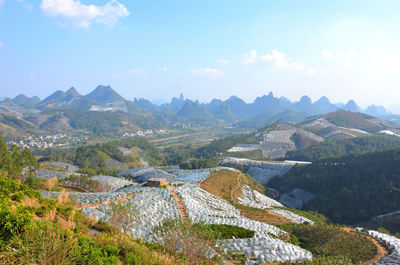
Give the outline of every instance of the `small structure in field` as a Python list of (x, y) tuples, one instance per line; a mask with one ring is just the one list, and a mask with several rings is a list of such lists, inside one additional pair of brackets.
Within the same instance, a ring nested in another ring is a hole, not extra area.
[(163, 186), (167, 184), (167, 180), (163, 178), (151, 178), (147, 180), (147, 186)]

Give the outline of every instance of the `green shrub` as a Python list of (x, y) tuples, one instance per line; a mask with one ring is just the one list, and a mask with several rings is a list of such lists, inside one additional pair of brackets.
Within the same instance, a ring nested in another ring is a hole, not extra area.
[(250, 238), (254, 236), (255, 235), (255, 231), (249, 230), (241, 227), (229, 225), (210, 224), (205, 226), (209, 226), (212, 231), (214, 231), (217, 235), (218, 239), (228, 239), (233, 237), (238, 238)]
[(140, 262), (139, 258), (136, 256), (137, 255), (131, 252), (130, 252), (126, 254), (125, 259), (125, 263), (128, 265), (139, 265), (140, 263)]
[(118, 255), (120, 251), (120, 249), (116, 246), (107, 245), (102, 247), (103, 251), (103, 252), (105, 255), (106, 256), (118, 256)]
[(11, 243), (7, 246), (5, 254), (12, 260), (14, 264), (75, 264), (76, 258), (75, 252), (77, 241), (72, 231), (63, 229), (52, 223), (40, 221), (41, 222), (32, 223), (25, 232), (16, 234)]
[(54, 209), (55, 205), (55, 200), (53, 199), (49, 199), (43, 202), (45, 203), (36, 208), (35, 213), (38, 217), (43, 217), (47, 215), (50, 211)]
[(59, 205), (61, 206), (57, 206), (57, 213), (59, 213), (66, 217), (69, 217), (70, 216), (72, 211), (73, 211), (73, 207), (64, 205)]
[(25, 180), (24, 184), (35, 190), (40, 190), (41, 188), (41, 183), (44, 181), (38, 178), (30, 175), (29, 175), (27, 179)]
[(19, 191), (15, 193), (11, 196), (11, 199), (15, 201), (22, 202), (25, 195), (24, 194), (22, 191)]
[(93, 238), (86, 236), (81, 235), (79, 238), (77, 248), (75, 251), (76, 258), (77, 264), (90, 264), (94, 265), (97, 264), (101, 264), (101, 258), (103, 257), (103, 253), (99, 245)]
[(22, 206), (13, 206), (17, 208), (13, 211), (10, 203), (3, 199), (0, 203), (0, 242), (7, 242), (13, 238), (15, 234), (22, 231), (30, 223), (32, 219), (32, 215), (30, 212), (29, 208)]
[(37, 198), (37, 199), (41, 198), (41, 197), (40, 193), (30, 188), (26, 185), (19, 184), (17, 181), (4, 177), (0, 176), (0, 194), (7, 196), (11, 195), (9, 194), (14, 194), (18, 192), (21, 192), (31, 198)]

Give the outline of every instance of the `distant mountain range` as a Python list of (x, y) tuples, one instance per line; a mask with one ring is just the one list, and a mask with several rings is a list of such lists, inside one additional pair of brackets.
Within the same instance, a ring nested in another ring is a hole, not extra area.
[(107, 112), (108, 119), (115, 117), (116, 121), (126, 125), (127, 121), (133, 127), (140, 128), (168, 127), (172, 124), (188, 122), (199, 125), (206, 125), (222, 123), (227, 123), (246, 128), (258, 128), (280, 119), (286, 122), (300, 122), (309, 116), (329, 113), (339, 110), (354, 112), (362, 112), (374, 116), (393, 121), (400, 121), (399, 116), (389, 114), (384, 107), (372, 105), (363, 111), (353, 99), (345, 104), (332, 104), (327, 97), (322, 97), (313, 103), (308, 96), (303, 96), (298, 102), (292, 102), (284, 97), (277, 98), (272, 93), (258, 97), (251, 103), (247, 103), (234, 95), (226, 100), (213, 99), (210, 103), (202, 103), (184, 98), (181, 94), (179, 98), (175, 97), (168, 103), (156, 105), (147, 100), (142, 98), (131, 100), (125, 99), (109, 86), (100, 85), (87, 95), (82, 95), (73, 86), (65, 92), (58, 90), (41, 101), (38, 97), (31, 97), (21, 94), (12, 99), (8, 98), (0, 102), (0, 113), (12, 114), (21, 117), (28, 122), (35, 124), (40, 128), (58, 128), (63, 130), (72, 129), (86, 129), (82, 122), (76, 122), (80, 117), (101, 119), (100, 112)]

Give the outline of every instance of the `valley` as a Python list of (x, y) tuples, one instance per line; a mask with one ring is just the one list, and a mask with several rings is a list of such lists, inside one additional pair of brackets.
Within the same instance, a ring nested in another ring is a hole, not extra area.
[[(17, 157), (19, 147), (25, 150), (32, 149), (34, 154), (40, 154), (38, 162), (29, 172), (25, 169), (18, 173), (22, 182), (39, 192), (41, 197), (57, 201), (67, 193), (69, 206), (91, 220), (90, 231), (96, 234), (103, 233), (97, 228), (100, 224), (109, 223), (119, 228), (121, 232), (149, 243), (170, 246), (169, 238), (173, 238), (184, 229), (218, 229), (214, 236), (195, 236), (196, 252), (185, 248), (179, 251), (195, 263), (201, 260), (217, 264), (222, 260), (227, 263), (258, 264), (282, 263), (311, 264), (368, 264), (372, 261), (382, 265), (397, 259), (397, 238), (381, 232), (398, 233), (397, 212), (398, 192), (396, 164), (400, 138), (381, 132), (385, 129), (395, 131), (396, 124), (362, 114), (339, 111), (321, 116), (311, 117), (300, 123), (288, 123), (278, 121), (254, 131), (239, 128), (203, 130), (202, 126), (188, 130), (165, 129), (144, 135), (122, 136), (86, 134), (82, 141), (61, 132), (50, 136), (29, 137), (25, 140), (10, 140), (2, 146), (3, 157), (8, 157), (3, 146), (12, 145), (11, 157)], [(115, 222), (117, 209), (126, 213)], [(178, 249), (171, 246), (171, 254)], [(344, 230), (341, 225), (353, 227)], [(226, 234), (223, 239), (219, 233)]]
[(400, 34), (400, 0), (270, 1), (206, 0), (202, 1), (54, 0), (0, 0), (0, 265), (400, 265)]
[[(251, 104), (244, 103), (237, 98), (203, 104), (180, 97), (159, 107), (143, 99), (126, 101), (110, 87), (100, 86), (84, 97), (73, 88), (65, 92), (59, 91), (42, 101), (21, 96), (0, 103), (3, 110), (2, 122), (8, 129), (2, 132), (6, 140), (1, 150), (6, 163), (1, 171), (38, 192), (38, 200), (65, 201), (63, 206), (81, 214), (88, 232), (78, 233), (77, 237), (84, 235), (99, 241), (99, 235), (116, 236), (113, 231), (129, 236), (126, 240), (141, 240), (143, 247), (153, 244), (163, 246), (175, 259), (174, 263), (191, 264), (278, 264), (392, 264), (397, 258), (399, 228), (398, 215), (399, 191), (397, 161), (400, 145), (399, 124), (363, 113), (346, 111), (336, 107), (327, 100), (311, 103), (304, 97), (297, 103), (282, 102), (271, 94), (258, 98)], [(258, 128), (253, 119), (272, 106), (262, 107), (263, 101), (275, 104), (273, 118)], [(36, 210), (34, 216), (57, 215), (54, 225), (72, 221), (72, 215), (62, 215), (60, 205), (55, 212)], [(113, 257), (119, 261), (128, 258), (120, 253)], [(134, 256), (145, 264), (149, 259), (144, 256)], [(16, 163), (26, 165), (15, 171), (12, 167)], [(239, 115), (238, 107), (248, 113)]]

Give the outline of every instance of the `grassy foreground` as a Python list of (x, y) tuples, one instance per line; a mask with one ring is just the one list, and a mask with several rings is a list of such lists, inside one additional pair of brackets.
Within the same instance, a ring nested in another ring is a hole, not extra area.
[[(144, 264), (171, 264), (189, 264), (189, 260), (184, 254), (180, 254), (173, 251), (168, 251), (164, 246), (148, 243), (138, 239), (134, 239), (127, 235), (123, 234), (113, 227), (105, 223), (99, 223), (93, 218), (86, 219), (78, 210), (68, 203), (68, 193), (61, 193), (57, 199), (45, 199), (40, 194), (27, 186), (5, 177), (0, 177), (0, 264), (39, 264), (43, 265), (60, 264)], [(215, 264), (213, 260), (198, 260), (197, 264)]]

